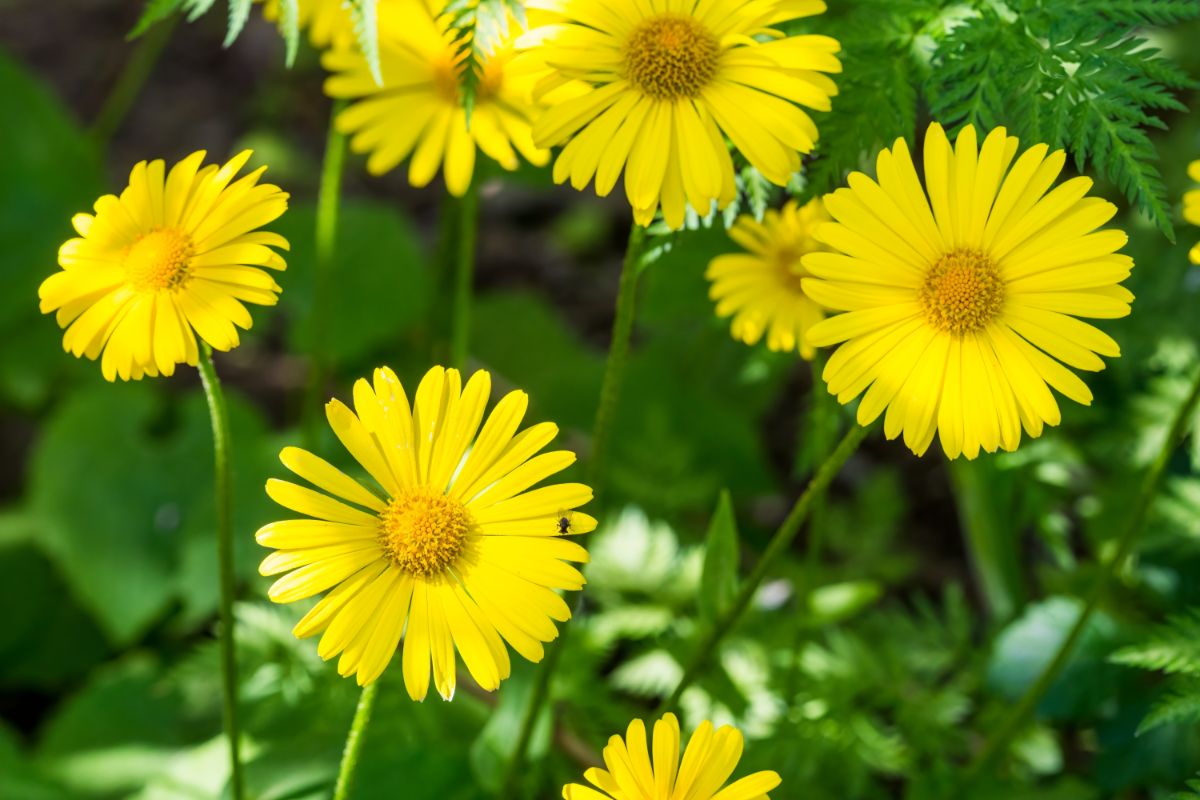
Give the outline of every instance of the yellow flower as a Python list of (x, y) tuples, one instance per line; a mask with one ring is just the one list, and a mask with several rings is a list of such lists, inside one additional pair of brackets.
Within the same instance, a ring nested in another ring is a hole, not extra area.
[(1116, 318), (1128, 315), (1133, 295), (1118, 284), (1131, 273), (1133, 259), (1117, 252), (1128, 240), (1120, 230), (1098, 230), (1117, 213), (1114, 204), (1087, 195), (1093, 181), (1079, 176), (1051, 189), (1065, 163), (1065, 154), (1039, 143), (1016, 157), (1019, 143), (1002, 129), (992, 130), (979, 149), (975, 129), (964, 127), (953, 148), (937, 123), (929, 127), (924, 144), (924, 189), (903, 139), (878, 155), (878, 183), (859, 173), (851, 174), (848, 186), (824, 198), (826, 208), (836, 221), (817, 227), (815, 237), (837, 252), (808, 254), (802, 262), (815, 277), (802, 280), (803, 291), (827, 308), (845, 311), (812, 327), (807, 338), (816, 346), (842, 345), (831, 356), (823, 373), (829, 389), (843, 404), (865, 392), (856, 416), (866, 426), (887, 409), (884, 428), (889, 439), (903, 432), (905, 443), (918, 455), (926, 451), (936, 432), (948, 457), (1016, 449), (1023, 429), (1034, 438), (1061, 419), (1052, 389), (1086, 406), (1093, 399), (1090, 390), (1070, 368), (1097, 372), (1105, 366), (1100, 356), (1120, 356), (1114, 339), (1076, 318)]
[[(307, 31), (311, 45), (319, 50), (331, 46), (352, 46), (355, 40), (352, 16), (348, 6), (343, 0), (298, 0), (298, 23), (300, 28)], [(280, 0), (265, 0), (263, 15), (266, 20), (282, 25)]]
[(553, 71), (537, 88), (551, 106), (536, 122), (533, 133), (540, 146), (566, 145), (554, 166), (554, 181), (583, 189), (594, 177), (597, 194), (607, 195), (624, 169), (626, 193), (638, 224), (650, 224), (659, 205), (670, 227), (681, 228), (688, 203), (701, 214), (728, 204), (735, 195), (734, 170), (725, 137), (769, 180), (783, 186), (800, 167), (800, 154), (810, 152), (819, 135), (815, 123), (799, 106), (828, 111), (836, 86), (824, 73), (840, 72), (838, 41), (825, 36), (789, 36), (772, 26), (825, 11), (825, 4), (817, 0), (533, 0), (526, 4), (556, 17), (558, 21), (534, 29), (519, 42)]
[(731, 237), (750, 253), (721, 255), (711, 260), (705, 276), (711, 281), (710, 298), (717, 302), (716, 312), (719, 317), (733, 316), (731, 331), (735, 339), (754, 346), (767, 331), (767, 346), (774, 351), (798, 350), (803, 358), (812, 359), (815, 348), (804, 339), (806, 331), (825, 317), (822, 308), (805, 294), (800, 283), (808, 274), (801, 265), (802, 255), (826, 249), (812, 237), (814, 225), (830, 220), (819, 200), (814, 200), (802, 207), (790, 200), (781, 211), (768, 210), (761, 223), (750, 215), (741, 215), (729, 231)]
[(65, 329), (64, 350), (101, 361), (103, 375), (109, 380), (173, 374), (176, 363), (198, 364), (197, 334), (214, 349), (226, 351), (240, 343), (237, 328), (250, 329), (252, 319), (243, 304), (275, 305), (280, 287), (262, 267), (283, 270), (286, 262), (272, 248), (288, 249), (288, 242), (279, 235), (259, 230), (286, 211), (288, 195), (272, 184), (257, 184), (265, 166), (232, 182), (252, 154), (245, 150), (224, 165), (201, 166), (206, 153), (197, 151), (178, 163), (167, 173), (163, 161), (141, 162), (132, 169), (129, 185), (120, 196), (106, 195), (95, 201), (95, 214), (78, 213), (71, 221), (81, 238), (70, 238), (59, 250), (60, 270), (40, 285), (41, 312), (56, 312), (57, 323)]
[(603, 753), (607, 770), (592, 768), (585, 772), (584, 778), (601, 791), (577, 783), (564, 786), (563, 799), (571, 800), (670, 800), (675, 797), (690, 800), (768, 800), (767, 793), (780, 785), (780, 776), (772, 771), (760, 771), (722, 788), (735, 769), (742, 753), (743, 737), (739, 731), (727, 725), (715, 730), (711, 722), (704, 721), (691, 737), (680, 764), (680, 730), (676, 716), (668, 713), (654, 725), (652, 745), (648, 740), (646, 728), (641, 719), (630, 722), (624, 741), (620, 736), (613, 735)]
[(333, 74), (325, 82), (325, 92), (331, 97), (355, 101), (337, 120), (338, 129), (351, 136), (351, 150), (370, 154), (366, 167), (373, 175), (385, 174), (410, 155), (409, 183), (421, 188), (431, 181), (442, 166), (448, 191), (457, 196), (464, 195), (472, 179), (477, 148), (509, 171), (519, 167), (518, 155), (536, 166), (549, 162), (549, 152), (534, 146), (530, 125), (534, 108), (531, 98), (536, 73), (513, 64), (512, 39), (520, 30), (510, 18), (509, 36), (500, 40), (482, 62), (469, 126), (461, 101), (460, 83), (463, 79), (465, 50), (456, 40), (448, 14), (435, 19), (419, 0), (396, 1), (379, 7), (380, 58), (383, 86), (377, 85), (362, 54), (353, 48), (336, 48), (326, 53), (322, 63)]
[[(1194, 225), (1200, 225), (1200, 189), (1193, 189), (1184, 194), (1184, 217), (1186, 221)], [(1189, 164), (1188, 175), (1194, 181), (1200, 184), (1200, 159)], [(1196, 244), (1190, 251), (1189, 256), (1191, 261), (1196, 264), (1200, 264), (1200, 244)]]
[(273, 602), (288, 603), (331, 590), (297, 624), (293, 632), (302, 639), (323, 632), (317, 651), (326, 660), (340, 654), (338, 672), (367, 686), (383, 672), (403, 636), (402, 670), (409, 695), (419, 701), (427, 694), (432, 662), (434, 686), (444, 699), (452, 699), (456, 682), (455, 647), (478, 685), (492, 691), (509, 675), (510, 663), (504, 641), (529, 661), (541, 661), (543, 644), (557, 637), (554, 621), (567, 621), (571, 611), (555, 589), (580, 590), (585, 579), (569, 562), (587, 562), (586, 550), (563, 535), (593, 531), (596, 520), (574, 509), (590, 501), (592, 490), (576, 482), (529, 488), (574, 463), (572, 452), (555, 451), (537, 455), (558, 433), (554, 423), (540, 423), (517, 432), (529, 402), (526, 393), (515, 390), (501, 399), (480, 429), (490, 391), (490, 374), (476, 371), (464, 388), (458, 371), (435, 366), (420, 381), (412, 405), (391, 369), (376, 369), (373, 384), (361, 379), (354, 385), (354, 411), (335, 399), (325, 409), (333, 432), (375, 483), (366, 486), (307, 451), (287, 447), (280, 455), (286, 467), (320, 491), (273, 478), (266, 486), (270, 497), (303, 517), (269, 524), (256, 533), (259, 544), (276, 549), (259, 566), (263, 576), (283, 574), (268, 591)]

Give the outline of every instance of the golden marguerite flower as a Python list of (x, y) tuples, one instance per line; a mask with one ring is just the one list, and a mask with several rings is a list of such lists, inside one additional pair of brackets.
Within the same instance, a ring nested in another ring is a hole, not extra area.
[(595, 788), (579, 784), (569, 784), (563, 788), (563, 800), (768, 800), (767, 794), (781, 783), (779, 775), (772, 771), (760, 771), (724, 786), (736, 767), (743, 751), (743, 736), (737, 729), (726, 725), (715, 729), (711, 722), (704, 721), (690, 738), (680, 763), (680, 728), (675, 715), (668, 713), (654, 724), (652, 744), (648, 739), (645, 725), (640, 719), (630, 722), (624, 741), (620, 736), (613, 735), (603, 753), (606, 769), (590, 768), (583, 775)]
[(1050, 388), (1082, 404), (1091, 403), (1091, 391), (1070, 368), (1097, 372), (1105, 367), (1101, 356), (1119, 357), (1119, 346), (1110, 336), (1076, 318), (1116, 318), (1128, 315), (1133, 295), (1118, 284), (1131, 273), (1133, 259), (1117, 252), (1128, 240), (1122, 230), (1100, 229), (1118, 211), (1112, 203), (1087, 195), (1093, 181), (1079, 176), (1052, 188), (1065, 163), (1065, 154), (1039, 143), (1017, 156), (1019, 141), (997, 128), (978, 146), (974, 127), (964, 127), (953, 147), (937, 123), (929, 127), (924, 143), (924, 188), (903, 139), (879, 153), (876, 180), (854, 172), (847, 187), (825, 197), (825, 207), (836, 221), (816, 227), (815, 237), (836, 251), (805, 255), (803, 265), (814, 277), (802, 280), (803, 291), (825, 307), (845, 312), (814, 325), (807, 337), (816, 346), (840, 345), (823, 370), (829, 391), (844, 404), (863, 393), (856, 417), (865, 426), (886, 410), (884, 429), (889, 439), (900, 435), (915, 454), (925, 453), (936, 432), (948, 457), (1016, 449), (1023, 429), (1033, 438), (1060, 421), (1060, 411)]
[(665, 220), (673, 229), (683, 226), (687, 204), (703, 215), (715, 201), (722, 208), (735, 197), (734, 169), (725, 137), (769, 180), (783, 186), (800, 167), (800, 154), (810, 152), (818, 137), (817, 127), (802, 107), (827, 111), (837, 87), (825, 73), (840, 72), (839, 43), (830, 37), (810, 35), (787, 36), (775, 25), (825, 11), (819, 0), (531, 0), (526, 5), (548, 14), (548, 24), (534, 28), (518, 43), (552, 70), (539, 85), (539, 96), (550, 106), (534, 125), (535, 140), (542, 146), (565, 145), (554, 166), (554, 179), (582, 190), (594, 177), (597, 194), (608, 195), (623, 170), (626, 193), (638, 224), (649, 225), (661, 203)]
[(277, 234), (259, 230), (286, 211), (288, 195), (272, 184), (258, 184), (265, 166), (233, 181), (252, 154), (245, 150), (223, 165), (202, 165), (206, 153), (199, 150), (167, 171), (162, 160), (138, 163), (131, 172), (129, 184), (120, 196), (106, 195), (95, 201), (95, 214), (78, 213), (71, 220), (80, 237), (68, 240), (59, 250), (60, 271), (47, 278), (38, 289), (42, 313), (56, 312), (57, 324), (66, 329), (63, 348), (77, 356), (100, 357), (103, 374), (109, 380), (173, 374), (177, 363), (198, 364), (197, 335), (215, 350), (230, 350), (240, 342), (237, 328), (250, 329), (252, 320), (243, 303), (274, 305), (281, 287), (260, 266), (283, 271), (286, 262), (271, 248), (288, 249), (288, 242)]
[(513, 39), (520, 30), (515, 20), (509, 20), (509, 31), (482, 61), (469, 123), (462, 104), (460, 84), (464, 77), (466, 50), (456, 39), (449, 14), (435, 18), (421, 0), (398, 0), (378, 6), (381, 84), (377, 84), (362, 53), (351, 47), (337, 47), (325, 53), (322, 64), (333, 74), (324, 82), (327, 95), (354, 101), (337, 119), (338, 129), (349, 136), (352, 151), (369, 154), (367, 170), (376, 176), (390, 171), (411, 154), (408, 176), (412, 186), (425, 187), (442, 167), (447, 188), (456, 197), (465, 194), (473, 176), (477, 148), (509, 171), (519, 166), (518, 155), (536, 166), (548, 163), (549, 152), (534, 145), (529, 122), (535, 110), (531, 98), (536, 72), (513, 64)]
[(805, 332), (824, 318), (823, 309), (806, 295), (801, 286), (801, 279), (808, 275), (800, 263), (805, 254), (825, 249), (813, 236), (813, 226), (830, 219), (817, 198), (802, 207), (790, 200), (781, 211), (768, 210), (760, 223), (753, 215), (741, 215), (729, 231), (731, 238), (749, 252), (717, 256), (710, 262), (706, 274), (711, 284), (709, 295), (716, 303), (716, 314), (721, 317), (733, 317), (731, 332), (734, 338), (749, 345), (755, 345), (766, 331), (768, 348), (775, 351), (799, 351), (803, 358), (812, 359), (815, 348), (805, 340)]
[(276, 549), (260, 565), (262, 575), (281, 575), (268, 592), (273, 602), (288, 603), (329, 591), (295, 626), (299, 638), (323, 633), (317, 651), (326, 660), (340, 654), (338, 672), (367, 686), (383, 672), (403, 638), (402, 670), (409, 695), (419, 701), (428, 693), (431, 663), (435, 688), (444, 699), (452, 699), (456, 683), (455, 648), (478, 685), (493, 691), (510, 672), (506, 642), (529, 661), (541, 661), (544, 643), (557, 637), (555, 623), (570, 618), (569, 607), (554, 590), (580, 590), (585, 579), (569, 562), (587, 562), (587, 552), (567, 536), (593, 531), (595, 519), (575, 509), (591, 500), (592, 490), (576, 482), (530, 488), (573, 463), (575, 455), (564, 450), (538, 454), (557, 434), (557, 426), (544, 421), (517, 432), (529, 402), (526, 393), (514, 390), (501, 399), (480, 428), (492, 384), (488, 372), (477, 371), (464, 386), (457, 370), (433, 367), (420, 382), (412, 402), (391, 369), (376, 369), (373, 384), (361, 379), (354, 385), (354, 411), (335, 399), (326, 406), (330, 426), (348, 451), (374, 482), (368, 486), (307, 451), (288, 447), (281, 452), (282, 463), (317, 490), (273, 478), (266, 486), (270, 497), (302, 517), (268, 524), (256, 533), (259, 544)]
[[(1186, 192), (1184, 196), (1184, 214), (1185, 220), (1194, 225), (1200, 225), (1200, 187)], [(1200, 159), (1189, 164), (1188, 175), (1194, 181), (1200, 184)], [(1191, 261), (1196, 264), (1200, 264), (1200, 242), (1190, 250), (1189, 256)]]
[[(307, 31), (310, 42), (315, 48), (322, 49), (333, 45), (342, 46), (350, 46), (356, 41), (351, 12), (345, 0), (298, 0), (298, 24), (301, 29)], [(263, 11), (264, 18), (281, 25), (282, 13), (280, 0), (265, 0)]]

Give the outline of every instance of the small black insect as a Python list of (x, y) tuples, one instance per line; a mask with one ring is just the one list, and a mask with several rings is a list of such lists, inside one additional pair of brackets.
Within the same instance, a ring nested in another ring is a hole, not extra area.
[(570, 530), (570, 520), (565, 516), (561, 516), (558, 520), (557, 524), (558, 528), (558, 533), (563, 534), (567, 534)]

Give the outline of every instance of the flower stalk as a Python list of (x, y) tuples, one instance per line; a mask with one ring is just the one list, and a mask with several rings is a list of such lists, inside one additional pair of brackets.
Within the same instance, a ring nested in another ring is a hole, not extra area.
[(1179, 408), (1160, 449), (1144, 479), (1133, 510), (1118, 540), (1114, 555), (1102, 565), (1086, 596), (1083, 609), (1047, 666), (998, 726), (995, 735), (988, 741), (967, 769), (966, 778), (969, 785), (984, 775), (1020, 730), (1067, 663), (1110, 584), (1133, 550), (1134, 546), (1147, 524), (1152, 503), (1162, 484), (1170, 458), (1183, 441), (1188, 425), (1200, 403), (1200, 373), (1198, 373), (1188, 395)]
[(220, 593), (219, 604), (219, 629), (223, 698), (223, 722), (229, 745), (231, 794), (234, 800), (241, 800), (244, 796), (244, 781), (240, 753), (240, 738), (234, 613), (235, 577), (232, 534), (230, 429), (227, 403), (212, 358), (212, 349), (204, 343), (198, 366), (209, 410), (212, 429), (215, 467), (214, 480)]
[(351, 795), (353, 781), (378, 690), (378, 680), (364, 687), (361, 693), (345, 744), (333, 795), (334, 800), (347, 800)]

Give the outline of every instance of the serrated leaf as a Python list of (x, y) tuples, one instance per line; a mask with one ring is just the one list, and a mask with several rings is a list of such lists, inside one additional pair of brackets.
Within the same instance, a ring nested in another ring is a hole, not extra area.
[(223, 47), (230, 47), (243, 30), (248, 19), (253, 0), (229, 0), (227, 33), (223, 42)]
[(183, 0), (148, 0), (141, 14), (134, 27), (129, 31), (126, 38), (131, 40), (140, 37), (155, 24), (169, 17), (181, 8)]
[(702, 619), (710, 625), (729, 609), (737, 593), (738, 588), (739, 538), (733, 506), (728, 490), (722, 489), (718, 502), (708, 528), (698, 603)]
[(1200, 681), (1193, 679), (1184, 679), (1171, 682), (1165, 692), (1154, 704), (1151, 710), (1139, 725), (1135, 735), (1140, 736), (1150, 731), (1167, 724), (1193, 724), (1200, 721)]
[(1109, 659), (1112, 663), (1170, 674), (1179, 674), (1200, 676), (1200, 611), (1194, 610), (1190, 613), (1173, 616), (1165, 623), (1155, 628), (1144, 643), (1124, 647), (1112, 654)]
[(300, 38), (299, 13), (299, 0), (280, 0), (280, 27), (284, 36), (286, 49), (285, 62), (288, 67), (293, 66), (298, 51)]
[(820, 587), (811, 592), (808, 602), (808, 610), (812, 624), (820, 626), (834, 624), (851, 618), (876, 602), (882, 595), (883, 588), (878, 582), (865, 580), (831, 584)]
[(377, 85), (382, 86), (383, 82), (381, 70), (378, 35), (377, 4), (378, 0), (348, 0), (354, 29), (359, 48), (363, 54), (369, 69)]

